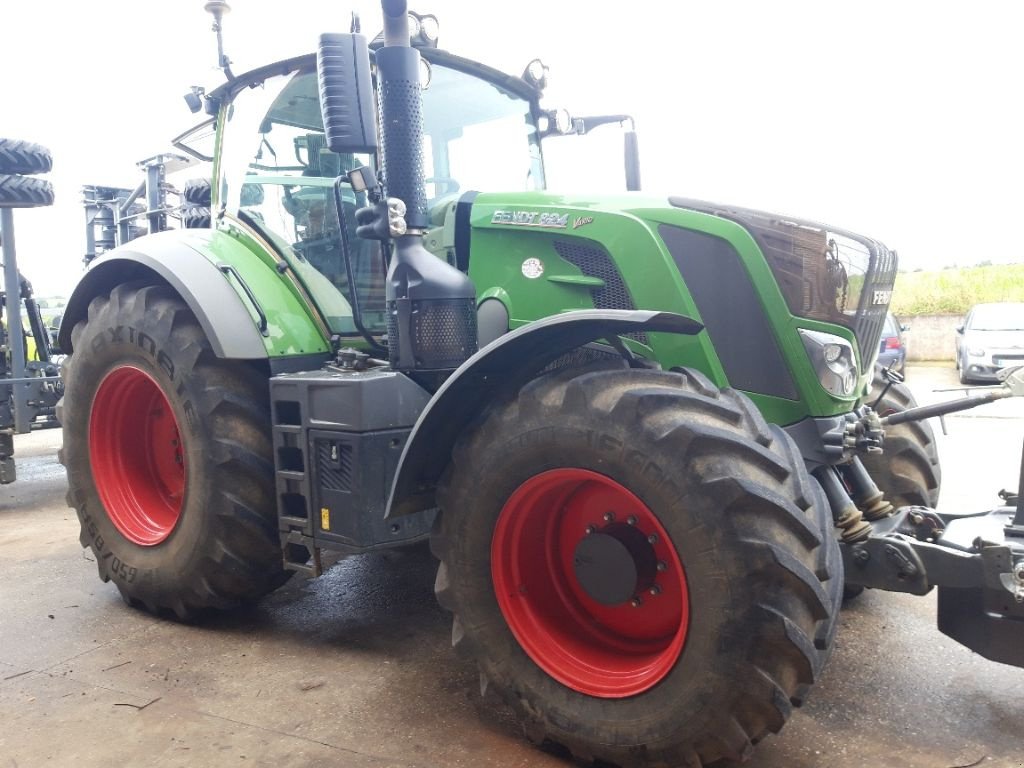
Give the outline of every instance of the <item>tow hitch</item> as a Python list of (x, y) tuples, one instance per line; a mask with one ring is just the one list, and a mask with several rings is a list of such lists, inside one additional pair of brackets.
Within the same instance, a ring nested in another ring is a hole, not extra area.
[[(940, 631), (990, 660), (1024, 667), (1024, 506), (1020, 501), (1024, 491), (1024, 450), (1017, 492), (1001, 494), (1005, 505), (986, 512), (971, 514), (947, 514), (923, 507), (903, 507), (890, 516), (871, 522), (871, 533), (862, 540), (842, 546), (847, 583), (887, 590), (923, 595), (938, 586), (938, 626)], [(1024, 395), (1024, 366), (1005, 371), (1002, 388), (978, 397), (909, 409), (881, 419), (883, 426), (950, 413), (1008, 397)]]

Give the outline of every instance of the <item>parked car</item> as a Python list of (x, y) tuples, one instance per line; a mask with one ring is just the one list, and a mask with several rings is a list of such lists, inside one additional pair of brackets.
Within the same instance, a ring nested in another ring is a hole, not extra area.
[(900, 374), (904, 375), (907, 349), (902, 333), (909, 330), (909, 326), (898, 322), (896, 318), (890, 313), (886, 317), (880, 342), (880, 348), (877, 363), (886, 369), (891, 366)]
[(977, 381), (996, 381), (996, 372), (1005, 367), (1024, 363), (1024, 303), (1003, 302), (975, 305), (967, 314), (963, 324), (956, 329), (956, 363), (961, 383), (971, 383)]

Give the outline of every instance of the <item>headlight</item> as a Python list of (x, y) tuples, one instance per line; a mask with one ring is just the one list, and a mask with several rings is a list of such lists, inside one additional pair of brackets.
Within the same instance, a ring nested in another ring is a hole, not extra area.
[(851, 344), (839, 336), (821, 332), (799, 329), (800, 335), (810, 360), (824, 389), (834, 395), (845, 397), (853, 396), (858, 382), (858, 378), (853, 350)]
[(548, 76), (548, 67), (539, 59), (532, 59), (523, 71), (522, 78), (533, 87), (539, 90), (544, 90), (547, 84)]
[(555, 125), (559, 133), (563, 134), (567, 134), (571, 132), (573, 127), (572, 118), (568, 110), (563, 108), (554, 111)]
[(968, 347), (968, 355), (976, 357), (981, 357), (985, 355), (985, 349), (978, 347)]
[(824, 359), (826, 363), (833, 363), (839, 360), (842, 354), (843, 347), (841, 345), (833, 343), (828, 343), (822, 347)]

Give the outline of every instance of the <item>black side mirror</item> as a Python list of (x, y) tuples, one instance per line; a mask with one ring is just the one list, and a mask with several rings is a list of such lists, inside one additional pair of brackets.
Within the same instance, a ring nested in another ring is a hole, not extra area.
[(358, 34), (321, 34), (317, 57), (317, 64), (321, 110), (327, 144), (331, 151), (339, 154), (368, 153), (376, 152), (378, 144), (377, 140), (372, 81), (370, 71), (369, 50), (365, 36)]
[(964, 325), (961, 325), (956, 328), (956, 332), (959, 334), (963, 334), (965, 329)]

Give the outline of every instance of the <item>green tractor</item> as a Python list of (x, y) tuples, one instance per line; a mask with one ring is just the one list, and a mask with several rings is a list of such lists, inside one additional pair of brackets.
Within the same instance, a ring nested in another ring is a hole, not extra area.
[[(545, 191), (543, 144), (627, 115), (575, 118), (540, 107), (543, 66), (513, 77), (437, 48), (432, 18), (409, 16), (404, 0), (383, 0), (384, 34), (372, 43), (356, 31), (322, 36), (318, 53), (273, 63), (188, 98), (211, 117), (199, 130), (215, 138), (212, 153), (181, 136), (179, 149), (214, 161), (211, 181), (191, 187), (189, 226), (128, 240), (93, 261), (68, 303), (60, 335), (66, 389), (60, 409), (71, 504), (100, 571), (134, 607), (187, 620), (262, 597), (296, 572), (319, 576), (325, 553), (351, 555), (428, 540), (438, 560), (437, 599), (454, 614), (452, 641), (476, 658), (483, 681), (514, 705), (530, 738), (561, 743), (577, 756), (628, 765), (695, 765), (746, 757), (755, 742), (780, 729), (817, 680), (832, 648), (843, 591), (870, 587), (922, 594), (939, 585), (939, 628), (990, 659), (1024, 666), (1024, 514), (1007, 505), (984, 515), (938, 515), (939, 467), (930, 430), (919, 420), (959, 406), (916, 408), (903, 385), (875, 372), (874, 361), (897, 269), (896, 254), (874, 239), (792, 218), (640, 192), (635, 135), (626, 133), (627, 194), (567, 197)], [(1019, 376), (988, 399), (1020, 390)]]

